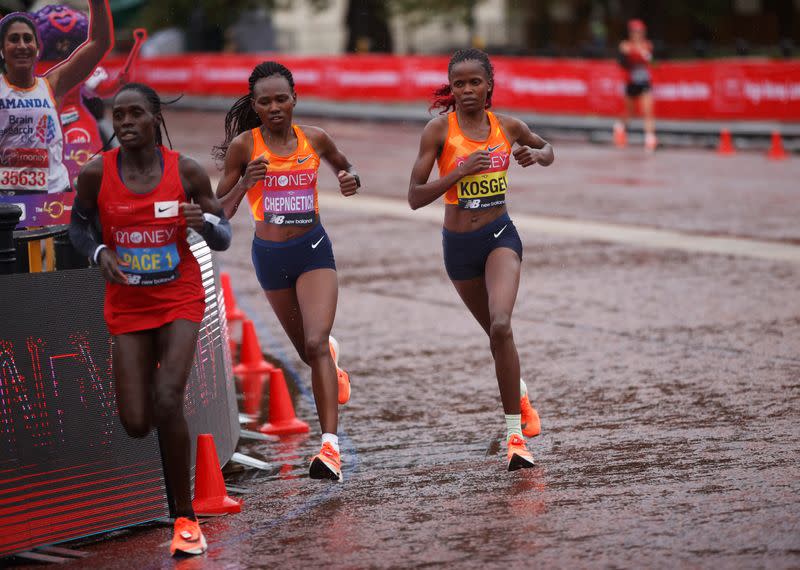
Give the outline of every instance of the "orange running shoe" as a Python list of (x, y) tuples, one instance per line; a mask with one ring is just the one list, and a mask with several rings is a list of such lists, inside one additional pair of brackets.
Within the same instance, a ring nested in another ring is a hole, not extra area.
[(341, 469), (341, 463), (340, 454), (329, 442), (323, 443), (319, 454), (314, 457), (310, 465), (309, 473), (310, 479), (324, 479), (335, 480), (341, 482), (343, 479)]
[(350, 381), (348, 373), (338, 367), (339, 349), (338, 341), (333, 337), (329, 335), (329, 345), (332, 357), (336, 366), (338, 386), (338, 403), (342, 405), (346, 404), (350, 398)]
[(541, 430), (540, 418), (537, 411), (532, 406), (526, 394), (523, 394), (521, 398), (521, 421), (523, 434), (527, 437), (534, 437), (540, 434)]
[(523, 468), (530, 468), (534, 467), (534, 461), (532, 455), (526, 448), (525, 440), (520, 436), (513, 433), (507, 442), (508, 471), (514, 471)]
[(177, 553), (190, 554), (194, 555), (204, 553), (207, 549), (207, 544), (198, 522), (184, 517), (180, 517), (175, 520), (173, 539), (170, 548), (170, 552), (173, 557)]

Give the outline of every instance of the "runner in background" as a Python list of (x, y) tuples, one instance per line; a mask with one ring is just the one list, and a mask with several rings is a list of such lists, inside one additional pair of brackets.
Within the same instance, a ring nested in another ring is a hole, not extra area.
[(0, 155), (0, 192), (45, 192), (52, 193), (70, 190), (69, 174), (63, 160), (63, 135), (58, 111), (66, 95), (88, 77), (113, 45), (113, 29), (107, 0), (89, 0), (90, 16), (89, 37), (67, 60), (40, 76), (35, 75), (35, 68), (43, 47), (37, 33), (34, 21), (27, 15), (20, 13), (8, 14), (0, 24), (0, 66), (3, 72), (0, 83), (0, 145), (3, 151)]
[[(448, 68), (449, 83), (436, 91), (432, 109), (441, 108), (446, 115), (432, 119), (423, 130), (418, 156), (412, 171), (408, 194), (409, 205), (415, 210), (444, 196), (445, 210), (443, 236), (444, 261), (447, 272), (460, 297), (488, 336), (506, 421), (508, 471), (534, 466), (533, 457), (527, 449), (523, 435), (531, 437), (540, 434), (539, 416), (530, 404), (525, 383), (521, 380), (519, 359), (512, 332), (511, 319), (519, 284), (523, 244), (506, 209), (507, 173), (512, 155), (521, 166), (549, 165), (555, 160), (551, 145), (535, 134), (520, 120), (488, 111), (495, 86), (492, 65), (486, 53), (477, 49), (458, 50), (451, 58)], [(428, 182), (435, 161), (439, 167), (439, 179)]]
[(257, 277), (273, 310), (302, 360), (311, 367), (312, 386), (322, 431), (321, 452), (311, 460), (310, 478), (342, 480), (338, 434), (338, 404), (345, 404), (350, 398), (349, 376), (336, 365), (340, 355), (338, 345), (330, 335), (337, 305), (338, 285), (332, 244), (320, 221), (317, 188), (319, 165), (324, 160), (336, 173), (342, 195), (353, 196), (361, 184), (355, 169), (326, 132), (317, 127), (294, 125), (293, 113), (297, 98), (293, 77), (289, 69), (277, 62), (267, 61), (255, 67), (249, 78), (249, 93), (238, 100), (227, 114), (225, 122), (226, 138), (215, 150), (215, 157), (224, 160), (224, 172), (216, 191), (230, 219), (245, 196), (256, 225), (252, 248), (252, 258)]
[(641, 20), (636, 19), (628, 21), (628, 39), (623, 41), (619, 45), (619, 60), (626, 73), (626, 80), (623, 118), (614, 125), (614, 141), (617, 146), (622, 147), (626, 145), (628, 120), (636, 111), (636, 104), (639, 103), (644, 120), (644, 130), (645, 134), (644, 145), (645, 149), (650, 152), (654, 151), (657, 145), (654, 114), (650, 66), (653, 55), (652, 43), (646, 38), (646, 26)]
[[(154, 90), (144, 84), (127, 83), (114, 99), (112, 109), (113, 131), (121, 146), (89, 162), (80, 172), (69, 235), (77, 250), (95, 259), (106, 281), (104, 317), (113, 339), (112, 359), (117, 405), (122, 424), (130, 437), (146, 437), (154, 426), (159, 430), (165, 476), (174, 505), (175, 522), (171, 553), (200, 554), (206, 550), (206, 543), (192, 508), (190, 474), (191, 443), (184, 413), (184, 393), (195, 352), (199, 328), (206, 307), (199, 265), (187, 242), (187, 227), (199, 232), (212, 250), (225, 250), (230, 244), (230, 227), (211, 188), (207, 173), (196, 161), (162, 146), (162, 102)], [(98, 222), (102, 230), (102, 241), (98, 244), (93, 229)]]

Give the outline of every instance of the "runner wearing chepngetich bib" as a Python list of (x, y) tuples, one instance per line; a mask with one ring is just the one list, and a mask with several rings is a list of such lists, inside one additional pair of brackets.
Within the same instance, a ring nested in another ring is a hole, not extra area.
[(257, 183), (248, 190), (247, 197), (254, 219), (271, 224), (291, 226), (310, 226), (317, 222), (319, 212), (317, 188), (317, 181), (320, 159), (299, 126), (292, 125), (297, 139), (297, 150), (289, 156), (282, 156), (270, 151), (264, 141), (259, 128), (252, 130), (254, 146), (251, 161), (263, 155), (270, 163), (263, 182)]
[(350, 399), (350, 377), (337, 365), (340, 354), (338, 342), (330, 335), (337, 307), (338, 285), (334, 255), (330, 239), (319, 218), (317, 179), (320, 163), (324, 162), (334, 169), (342, 195), (353, 196), (361, 185), (355, 169), (326, 132), (314, 126), (299, 127), (291, 122), (297, 98), (293, 77), (289, 69), (277, 62), (267, 61), (255, 67), (249, 78), (249, 92), (237, 101), (226, 116), (226, 137), (222, 144), (216, 147), (216, 156), (224, 161), (224, 172), (216, 192), (228, 216), (232, 217), (245, 196), (255, 223), (251, 254), (256, 276), (272, 308), (302, 360), (311, 367), (311, 377), (322, 433), (320, 453), (312, 459), (309, 469), (310, 478), (342, 480), (341, 459), (338, 443), (338, 404), (344, 404)]

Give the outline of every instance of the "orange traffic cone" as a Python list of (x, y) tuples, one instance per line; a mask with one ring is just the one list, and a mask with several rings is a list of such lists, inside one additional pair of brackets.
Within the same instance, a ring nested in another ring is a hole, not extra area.
[(613, 139), (614, 145), (618, 148), (622, 148), (626, 147), (627, 143), (627, 138), (625, 125), (621, 122), (616, 122), (613, 127)]
[(241, 323), (246, 317), (245, 313), (239, 308), (232, 290), (230, 275), (225, 272), (220, 272), (220, 280), (226, 312), (227, 328), (229, 347), (232, 359), (235, 361), (239, 337), (235, 333), (235, 329), (236, 325)]
[(310, 432), (308, 424), (296, 418), (295, 413), (284, 375), (283, 370), (275, 368), (270, 373), (269, 400), (269, 421), (258, 429), (263, 433), (275, 435), (284, 435)]
[(244, 400), (243, 408), (244, 413), (257, 419), (260, 414), (263, 393), (264, 373), (249, 373), (244, 375), (241, 383)]
[(719, 144), (717, 149), (717, 153), (721, 155), (731, 155), (735, 154), (735, 148), (733, 144), (731, 133), (728, 129), (722, 129), (720, 133), (720, 137)]
[(238, 307), (236, 300), (231, 287), (230, 275), (225, 272), (220, 272), (220, 278), (226, 310), (226, 317), (229, 324), (233, 322), (243, 320), (246, 316), (244, 312)]
[(233, 368), (234, 374), (241, 376), (252, 373), (266, 373), (274, 368), (263, 358), (262, 351), (258, 341), (253, 322), (248, 319), (244, 319), (242, 327), (242, 342), (240, 354), (240, 363)]
[(221, 471), (212, 434), (198, 434), (197, 447), (195, 481), (195, 491), (192, 506), (196, 514), (206, 516), (241, 512), (241, 503), (229, 497), (227, 493)]
[(788, 158), (788, 156), (783, 146), (782, 139), (779, 131), (775, 130), (772, 134), (771, 146), (768, 154), (768, 158), (772, 160), (784, 160)]

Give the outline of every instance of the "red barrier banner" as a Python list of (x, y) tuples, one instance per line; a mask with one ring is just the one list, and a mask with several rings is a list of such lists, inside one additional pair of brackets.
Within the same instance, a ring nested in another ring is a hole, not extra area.
[[(247, 81), (253, 67), (265, 59), (276, 58), (292, 70), (299, 96), (338, 101), (405, 103), (430, 102), (433, 90), (447, 81), (447, 58), (438, 56), (400, 56), (354, 55), (323, 57), (303, 57), (265, 54), (261, 55), (199, 54), (143, 59), (132, 74), (134, 80), (148, 83), (161, 92), (194, 95), (238, 96), (247, 93)], [(800, 121), (800, 62), (744, 59), (689, 62), (655, 63), (652, 69), (654, 97), (659, 118), (720, 120), (718, 119)], [(494, 105), (499, 108), (546, 113), (615, 116), (623, 110), (624, 72), (614, 61), (494, 57), (495, 79)], [(121, 58), (103, 62), (112, 79), (124, 63)]]

